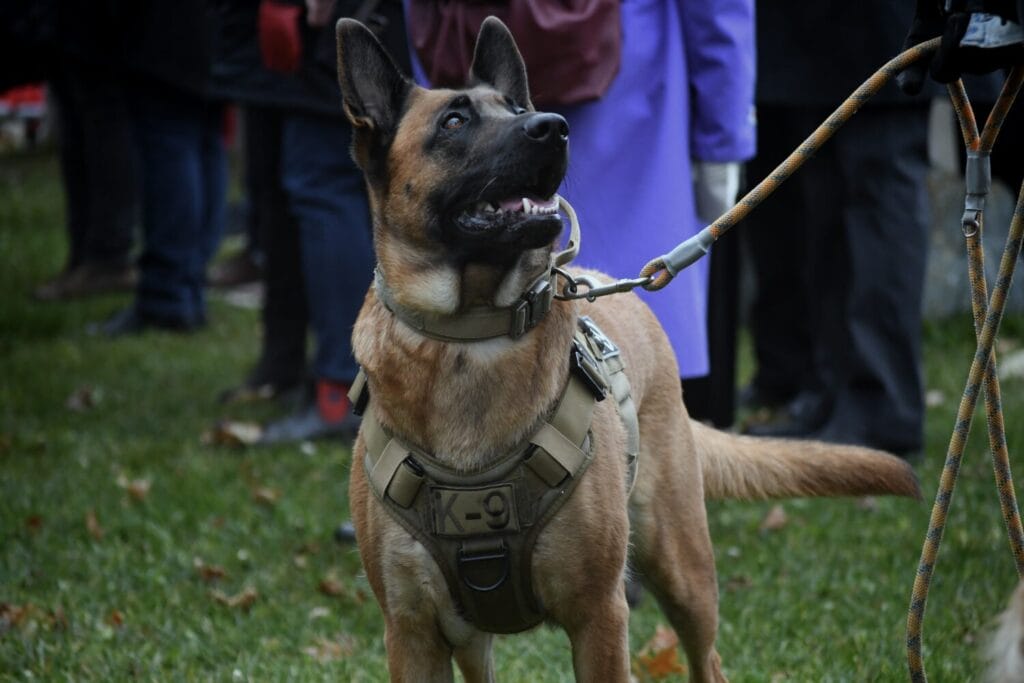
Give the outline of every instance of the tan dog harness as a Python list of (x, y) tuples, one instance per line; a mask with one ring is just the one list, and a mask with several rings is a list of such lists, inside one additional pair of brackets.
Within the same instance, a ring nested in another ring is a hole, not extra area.
[(463, 617), (483, 631), (512, 634), (535, 626), (545, 618), (545, 611), (533, 591), (531, 577), (533, 549), (538, 535), (572, 493), (593, 457), (591, 425), (595, 403), (611, 392), (627, 432), (627, 492), (635, 481), (639, 448), (638, 419), (618, 349), (588, 317), (582, 317), (572, 346), (569, 378), (555, 411), (528, 440), (480, 472), (462, 473), (449, 468), (428, 453), (392, 435), (374, 418), (365, 376), (361, 371), (349, 396), (358, 410), (364, 410), (362, 430), (366, 451), (364, 465), (371, 488), (390, 514), (432, 554)]

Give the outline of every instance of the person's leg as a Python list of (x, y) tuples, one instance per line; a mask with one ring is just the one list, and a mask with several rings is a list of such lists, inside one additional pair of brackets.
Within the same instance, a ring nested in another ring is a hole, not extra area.
[[(793, 398), (802, 387), (810, 366), (811, 336), (807, 319), (807, 288), (804, 269), (806, 254), (804, 247), (805, 213), (800, 185), (802, 180), (798, 175), (787, 182), (751, 214), (740, 228), (755, 278), (756, 292), (750, 311), (750, 324), (757, 370), (750, 387), (744, 391), (743, 402), (749, 406), (781, 404)], [(747, 178), (751, 186), (761, 182), (799, 143), (807, 133), (800, 128), (791, 108), (764, 106), (759, 108), (758, 154), (747, 166)]]
[(709, 372), (708, 376), (682, 379), (684, 402), (690, 417), (697, 420), (708, 421), (716, 427), (725, 428), (732, 425), (735, 413), (735, 369), (740, 267), (740, 236), (727, 234), (717, 241), (710, 255), (710, 263), (708, 293), (708, 340)]
[(294, 113), (285, 119), (282, 162), (284, 185), (291, 211), (299, 224), (303, 268), (310, 318), (316, 339), (316, 349), (312, 369), (316, 384), (316, 403), (308, 410), (267, 428), (264, 440), (273, 441), (309, 438), (352, 428), (353, 424), (345, 392), (358, 371), (351, 347), (352, 328), (372, 278), (373, 256), (369, 209), (362, 176), (350, 156), (351, 129), (344, 119)]
[(87, 218), (89, 213), (87, 183), (87, 167), (85, 162), (84, 137), (81, 113), (74, 82), (65, 68), (50, 81), (51, 91), (57, 103), (59, 155), (62, 178), (65, 194), (66, 226), (69, 242), (69, 250), (65, 270), (70, 270), (82, 263), (84, 255), (83, 244), (87, 230)]
[[(769, 423), (749, 426), (749, 434), (777, 437), (802, 437), (821, 427), (829, 414), (834, 400), (836, 371), (828, 340), (841, 321), (838, 312), (843, 276), (841, 255), (837, 249), (842, 222), (839, 207), (844, 190), (835, 151), (826, 145), (787, 182), (788, 191), (774, 208), (761, 218), (772, 221), (748, 227), (751, 234), (750, 248), (760, 273), (768, 273), (769, 289), (762, 289), (759, 276), (758, 306), (752, 314), (759, 365), (757, 381), (778, 387), (784, 381), (797, 389)], [(780, 162), (828, 113), (813, 109), (782, 109), (776, 123), (799, 141), (789, 139), (778, 157)], [(775, 198), (774, 194), (754, 214), (766, 209)]]
[(822, 438), (870, 445), (899, 452), (919, 451), (923, 440), (923, 380), (921, 364), (921, 317), (928, 234), (926, 106), (865, 108), (851, 124), (849, 135), (837, 140), (847, 195), (844, 204), (845, 249), (851, 274), (845, 288), (845, 325), (849, 335), (831, 351), (843, 359), (841, 384), (833, 414), (820, 434)]
[(306, 334), (308, 316), (297, 223), (289, 211), (282, 183), (283, 121), (286, 115), (282, 109), (250, 106), (245, 109), (245, 175), (254, 232), (265, 256), (263, 266), (264, 298), (261, 312), (262, 334), (260, 356), (241, 386), (222, 394), (222, 400), (228, 401), (253, 395), (275, 397), (300, 385), (306, 374)]
[(87, 190), (90, 197), (87, 227), (83, 245), (83, 260), (99, 268), (120, 269), (130, 266), (135, 227), (138, 219), (140, 190), (139, 175), (139, 161), (131, 126), (127, 100), (123, 85), (113, 75), (95, 70), (80, 69), (75, 83), (85, 134), (85, 162), (87, 169)]
[(140, 273), (134, 308), (110, 320), (102, 330), (111, 335), (135, 332), (148, 326), (189, 331), (205, 323), (205, 309), (203, 305), (204, 265), (212, 234), (220, 230), (216, 223), (223, 211), (217, 208), (223, 200), (223, 181), (216, 180), (217, 169), (223, 169), (222, 150), (210, 145), (210, 128), (219, 107), (187, 94), (136, 82), (127, 88), (136, 136), (142, 160), (144, 248), (138, 262)]

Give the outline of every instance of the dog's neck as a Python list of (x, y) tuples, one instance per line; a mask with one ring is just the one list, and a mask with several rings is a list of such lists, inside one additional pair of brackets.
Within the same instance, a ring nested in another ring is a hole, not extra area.
[[(464, 302), (456, 313), (437, 313), (430, 309), (426, 311), (410, 308), (402, 304), (397, 294), (389, 286), (381, 269), (375, 271), (374, 294), (393, 315), (406, 325), (433, 339), (456, 342), (478, 342), (506, 337), (516, 339), (534, 328), (546, 315), (550, 309), (554, 294), (554, 284), (550, 270), (545, 271), (531, 283), (508, 305), (492, 305), (492, 301), (512, 298), (502, 291), (510, 279), (502, 276), (491, 269), (473, 268), (465, 271), (460, 279), (462, 295), (457, 298)], [(517, 283), (523, 278), (517, 277), (512, 280)], [(508, 288), (515, 292), (519, 287)]]
[[(447, 465), (465, 471), (480, 469), (525, 439), (536, 428), (558, 400), (568, 375), (568, 352), (575, 329), (576, 307), (571, 303), (555, 301), (549, 313), (534, 328), (516, 339), (505, 336), (484, 341), (463, 343), (431, 338), (398, 318), (371, 289), (353, 333), (354, 350), (369, 379), (371, 399), (377, 420), (394, 434), (431, 453)], [(500, 278), (487, 269), (466, 269), (448, 281), (472, 286), (472, 291), (458, 292), (460, 302), (497, 301), (510, 279), (507, 275)], [(517, 276), (529, 284), (529, 277), (535, 277), (536, 270)], [(477, 287), (485, 284), (493, 289), (482, 295)]]

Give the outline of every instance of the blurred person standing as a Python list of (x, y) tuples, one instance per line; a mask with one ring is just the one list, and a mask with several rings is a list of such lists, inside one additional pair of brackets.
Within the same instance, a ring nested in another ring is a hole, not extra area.
[[(804, 437), (870, 446), (901, 454), (913, 454), (922, 447), (924, 409), (921, 358), (921, 318), (929, 216), (926, 191), (928, 98), (906, 98), (892, 83), (869, 101), (797, 174), (748, 218), (743, 233), (752, 255), (757, 288), (751, 320), (757, 371), (741, 398), (749, 406), (781, 406), (774, 421), (749, 427), (749, 433), (765, 436)], [(914, 9), (912, 3), (869, 2), (850, 3), (831, 0), (793, 8), (767, 1), (758, 5), (758, 70), (759, 154), (750, 166), (751, 180), (763, 179), (872, 72), (899, 52)]]
[(358, 372), (349, 341), (355, 320), (373, 276), (373, 255), (369, 208), (363, 179), (350, 154), (351, 128), (343, 116), (336, 72), (335, 20), (363, 9), (391, 39), (406, 40), (398, 2), (311, 0), (304, 2), (227, 0), (224, 18), (227, 59), (218, 66), (217, 83), (229, 97), (246, 105), (247, 145), (258, 168), (252, 168), (253, 205), (264, 231), (266, 295), (262, 312), (263, 337), (260, 357), (241, 386), (228, 392), (227, 398), (246, 394), (277, 395), (306, 379), (306, 324), (312, 328), (316, 343), (310, 369), (312, 389), (297, 411), (267, 425), (261, 442), (271, 444), (354, 433), (359, 420), (351, 413), (346, 391)]
[(206, 325), (205, 267), (218, 245), (223, 225), (226, 181), (226, 159), (222, 135), (223, 107), (212, 88), (211, 72), (217, 27), (212, 3), (201, 0), (154, 0), (146, 3), (115, 1), (99, 5), (66, 3), (72, 25), (100, 25), (110, 41), (104, 49), (120, 72), (141, 163), (143, 248), (138, 261), (139, 277), (134, 303), (97, 327), (109, 337), (135, 333), (151, 328), (188, 332)]
[[(571, 151), (569, 172), (560, 192), (579, 213), (584, 242), (578, 262), (616, 277), (634, 277), (651, 258), (671, 250), (732, 206), (738, 192), (742, 162), (754, 155), (756, 122), (754, 108), (754, 0), (727, 0), (717, 2), (647, 1), (621, 2), (621, 60), (618, 74), (602, 99), (559, 109), (570, 124)], [(671, 339), (682, 379), (704, 377), (710, 372), (707, 325), (709, 259), (703, 259), (679, 273), (671, 285), (657, 292), (636, 290), (655, 313)], [(684, 396), (689, 412), (702, 418), (707, 406), (695, 404)]]

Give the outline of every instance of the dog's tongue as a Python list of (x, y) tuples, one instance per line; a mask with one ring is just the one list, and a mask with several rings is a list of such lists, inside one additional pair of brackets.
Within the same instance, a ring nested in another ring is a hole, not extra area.
[(528, 213), (540, 211), (545, 212), (552, 212), (557, 210), (558, 206), (557, 195), (547, 199), (542, 199), (534, 197), (518, 197), (505, 199), (499, 202), (499, 209), (506, 211), (520, 211)]

